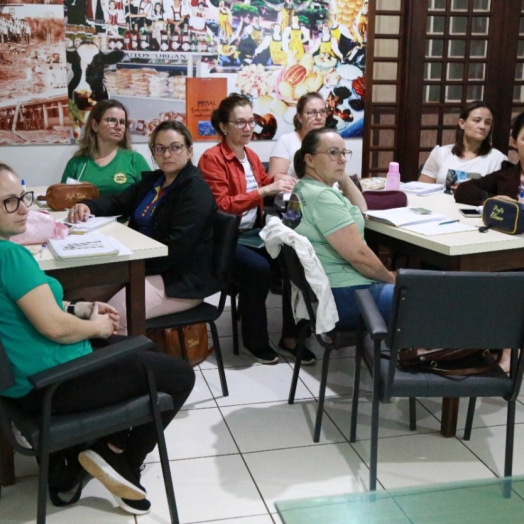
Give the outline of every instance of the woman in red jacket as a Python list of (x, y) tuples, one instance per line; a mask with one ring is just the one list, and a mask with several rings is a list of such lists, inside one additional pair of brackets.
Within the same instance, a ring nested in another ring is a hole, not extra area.
[[(268, 177), (257, 154), (248, 147), (256, 124), (251, 104), (247, 97), (237, 94), (232, 94), (222, 101), (212, 116), (212, 125), (222, 138), (221, 142), (204, 153), (199, 162), (199, 168), (214, 194), (218, 207), (223, 211), (241, 216), (240, 231), (262, 226), (263, 197), (275, 195), (283, 191), (292, 191), (295, 180), (284, 174), (278, 174), (273, 178)], [(265, 302), (269, 290), (270, 272), (270, 258), (264, 248), (254, 249), (238, 244), (232, 276), (239, 288), (239, 298), (241, 310), (243, 350), (258, 362), (265, 364), (278, 363), (278, 356), (269, 343)], [(282, 337), (277, 350), (281, 355), (294, 357), (296, 353), (296, 330), (291, 308), (289, 295), (284, 289), (283, 298), (283, 324)], [(315, 355), (306, 350), (301, 363), (310, 364), (315, 363)]]

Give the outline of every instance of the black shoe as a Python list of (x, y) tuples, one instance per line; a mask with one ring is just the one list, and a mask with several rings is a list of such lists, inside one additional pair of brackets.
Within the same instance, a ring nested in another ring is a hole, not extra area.
[[(297, 348), (290, 348), (286, 346), (283, 339), (281, 338), (277, 347), (276, 350), (277, 353), (283, 356), (291, 358), (296, 359)], [(301, 363), (303, 365), (310, 365), (315, 364), (316, 360), (315, 354), (310, 351), (307, 347), (303, 347)]]
[[(123, 498), (113, 495), (114, 499), (121, 508), (127, 512), (132, 514), (141, 515), (146, 514), (150, 512), (151, 505), (150, 501), (146, 498), (139, 500), (132, 500)], [(140, 484), (139, 486), (146, 491)]]
[(138, 500), (145, 499), (147, 493), (135, 478), (130, 469), (124, 453), (116, 453), (109, 448), (106, 442), (98, 442), (90, 449), (79, 453), (78, 458), (80, 463), (85, 470), (100, 481), (113, 495), (123, 499), (134, 500)]
[(262, 348), (257, 348), (249, 349), (242, 345), (240, 349), (244, 353), (250, 356), (257, 362), (264, 364), (276, 364), (279, 360), (278, 356), (274, 350), (270, 347), (266, 346)]

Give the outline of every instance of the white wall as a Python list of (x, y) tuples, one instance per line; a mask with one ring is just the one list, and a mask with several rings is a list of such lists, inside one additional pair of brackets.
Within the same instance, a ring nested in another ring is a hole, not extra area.
[[(59, 182), (65, 166), (77, 147), (73, 145), (25, 145), (21, 146), (0, 146), (0, 162), (9, 165), (19, 176), (25, 180), (27, 186), (45, 186)], [(347, 168), (348, 173), (361, 175), (362, 155), (362, 139), (346, 139), (347, 148), (353, 151), (352, 159)], [(259, 142), (251, 142), (250, 146), (259, 156), (262, 161), (268, 161), (274, 142), (263, 141)], [(215, 143), (208, 142), (199, 142), (194, 144), (194, 154), (193, 161), (195, 165), (204, 151)], [(151, 155), (146, 144), (135, 144), (134, 148), (144, 156), (148, 162), (152, 165)]]

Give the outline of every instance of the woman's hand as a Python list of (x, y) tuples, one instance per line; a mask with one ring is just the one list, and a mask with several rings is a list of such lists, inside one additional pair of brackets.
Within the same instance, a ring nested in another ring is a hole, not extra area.
[[(90, 322), (94, 322), (96, 325), (98, 333), (97, 337), (103, 338), (107, 338), (116, 333), (118, 326), (118, 322), (116, 322), (116, 326), (114, 320), (109, 313), (100, 313), (99, 308), (100, 304), (96, 302), (93, 305), (93, 310), (90, 318)], [(102, 306), (106, 306), (112, 309), (114, 309), (107, 305), (102, 303)], [(101, 309), (104, 310), (104, 307)]]
[(88, 220), (90, 216), (92, 216), (89, 208), (86, 204), (76, 203), (68, 212), (67, 221), (73, 223), (84, 222)]
[(282, 175), (280, 178), (271, 184), (259, 188), (259, 193), (262, 198), (275, 195), (281, 192), (289, 192), (293, 191), (296, 180), (291, 177), (287, 175)]

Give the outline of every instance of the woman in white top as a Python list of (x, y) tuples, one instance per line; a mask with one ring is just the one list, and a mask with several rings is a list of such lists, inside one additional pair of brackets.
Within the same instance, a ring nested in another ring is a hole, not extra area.
[(449, 175), (452, 183), (460, 178), (455, 172), (459, 171), (465, 173), (460, 175), (468, 179), (481, 177), (498, 170), (503, 161), (508, 159), (505, 155), (491, 146), (491, 133), (493, 125), (493, 112), (489, 104), (482, 101), (475, 101), (467, 106), (462, 112), (458, 121), (455, 144), (443, 146), (437, 146), (433, 149), (422, 170), (419, 181), (424, 182), (445, 184), (448, 171), (455, 171)]
[(322, 96), (317, 92), (312, 92), (301, 96), (297, 103), (297, 110), (293, 120), (295, 130), (291, 133), (285, 134), (280, 137), (274, 147), (271, 153), (268, 173), (269, 177), (273, 177), (277, 174), (282, 173), (297, 178), (295, 172), (293, 163), (295, 152), (301, 147), (302, 141), (306, 134), (311, 130), (325, 127), (327, 115), (327, 111), (325, 102)]

